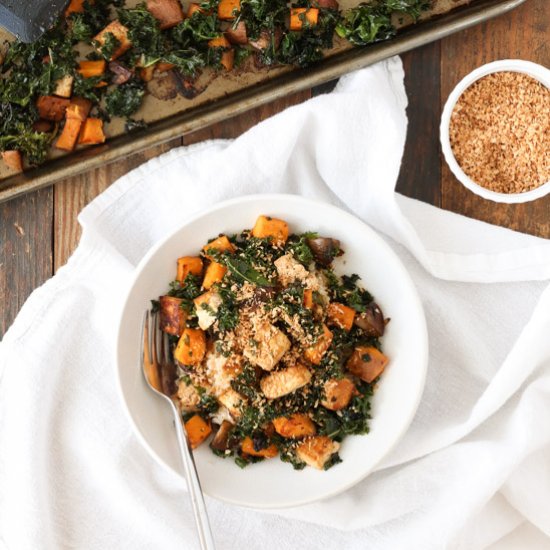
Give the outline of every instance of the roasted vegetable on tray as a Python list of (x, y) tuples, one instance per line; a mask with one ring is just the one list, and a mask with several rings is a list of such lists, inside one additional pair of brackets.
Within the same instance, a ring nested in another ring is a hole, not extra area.
[(369, 429), (370, 402), (378, 380), (389, 362), (380, 344), (387, 321), (371, 295), (358, 284), (359, 276), (337, 276), (332, 261), (344, 253), (339, 241), (311, 233), (291, 234), (285, 221), (261, 215), (252, 229), (233, 236), (221, 235), (207, 242), (196, 256), (183, 256), (175, 262), (175, 278), (168, 293), (153, 303), (160, 317), (160, 328), (168, 334), (177, 368), (167, 386), (173, 387), (193, 449), (210, 439), (210, 449), (220, 457), (232, 457), (239, 466), (278, 456), (299, 470), (306, 465), (326, 470), (340, 461), (338, 451), (341, 442), (348, 434), (367, 434)]
[[(308, 65), (322, 58), (323, 52), (333, 46), (334, 32), (358, 46), (390, 38), (396, 33), (391, 18), (397, 14), (416, 18), (430, 5), (428, 0), (370, 0), (341, 14), (337, 0), (298, 0), (289, 5), (286, 0), (213, 0), (185, 5), (178, 0), (148, 0), (133, 8), (124, 8), (122, 0), (71, 0), (60, 20), (38, 40), (30, 45), (15, 41), (0, 48), (0, 152), (5, 163), (14, 172), (22, 171), (25, 165), (38, 165), (46, 161), (51, 146), (67, 152), (81, 145), (101, 144), (106, 140), (102, 123), (113, 117), (125, 117), (127, 130), (144, 127), (144, 122), (136, 118), (149, 84), (158, 75), (171, 71), (181, 79), (183, 90), (193, 97), (193, 81), (206, 69), (225, 73), (241, 66), (246, 57), (253, 57), (255, 66)], [(76, 114), (74, 105), (90, 102)]]

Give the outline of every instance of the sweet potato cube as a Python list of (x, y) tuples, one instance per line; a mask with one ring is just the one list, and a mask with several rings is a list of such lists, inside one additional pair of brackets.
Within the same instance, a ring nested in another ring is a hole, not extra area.
[(83, 78), (88, 78), (100, 76), (104, 74), (106, 70), (107, 65), (105, 60), (94, 60), (92, 61), (84, 60), (79, 62), (79, 66), (77, 70)]
[(161, 296), (159, 299), (160, 309), (160, 313), (159, 317), (160, 321), (160, 329), (169, 334), (176, 336), (180, 336), (185, 328), (186, 312), (180, 307), (183, 301), (182, 299), (170, 296)]
[(248, 41), (247, 31), (245, 22), (241, 20), (237, 24), (234, 28), (232, 24), (225, 32), (225, 35), (232, 44), (241, 45), (247, 45)]
[(282, 220), (262, 215), (258, 217), (252, 231), (252, 236), (258, 238), (270, 238), (274, 243), (283, 245), (288, 238), (289, 232), (288, 224)]
[(52, 96), (40, 96), (37, 101), (37, 107), (40, 118), (51, 121), (60, 122), (65, 116), (66, 110), (70, 102), (69, 99)]
[(218, 252), (225, 252), (234, 253), (235, 249), (234, 245), (230, 242), (227, 236), (223, 235), (207, 243), (203, 248), (203, 252), (207, 258), (212, 260), (215, 259), (208, 255), (209, 250), (214, 250)]
[(185, 328), (179, 340), (174, 353), (174, 358), (183, 365), (194, 366), (200, 364), (202, 361), (206, 352), (206, 341), (205, 334), (202, 330), (198, 329)]
[(67, 118), (62, 132), (55, 143), (55, 147), (58, 149), (68, 151), (73, 151), (76, 145), (80, 132), (82, 124), (82, 121), (76, 118)]
[(192, 17), (194, 13), (198, 12), (199, 13), (204, 13), (205, 10), (201, 8), (199, 4), (195, 3), (190, 3), (188, 8), (187, 15), (188, 18)]
[(314, 436), (306, 439), (297, 447), (296, 451), (298, 458), (304, 462), (309, 466), (321, 470), (323, 469), (326, 463), (331, 457), (335, 453), (339, 450), (340, 445), (326, 436)]
[(141, 79), (145, 82), (150, 82), (153, 78), (156, 65), (157, 64), (153, 64), (146, 67), (140, 68), (139, 71), (139, 75)]
[(155, 66), (155, 70), (161, 73), (166, 72), (167, 72), (171, 70), (176, 67), (173, 63), (163, 62), (157, 62)]
[(218, 19), (223, 20), (229, 21), (235, 19), (237, 14), (241, 9), (240, 0), (220, 0), (218, 7)]
[(227, 268), (221, 264), (215, 262), (211, 262), (208, 266), (206, 270), (202, 285), (203, 288), (208, 290), (216, 283), (220, 283), (227, 272)]
[(208, 41), (208, 47), (213, 48), (224, 48), (228, 49), (232, 46), (231, 45), (225, 36), (221, 35), (221, 36), (216, 37)]
[(194, 414), (185, 424), (185, 428), (191, 448), (195, 449), (208, 438), (212, 431), (210, 424), (203, 419), (199, 414)]
[(251, 456), (267, 458), (272, 458), (277, 456), (278, 452), (277, 447), (273, 444), (263, 449), (255, 450), (253, 440), (249, 437), (245, 437), (241, 444), (241, 449), (243, 453)]
[[(65, 17), (69, 17), (71, 14), (76, 13), (83, 13), (84, 11), (84, 4), (85, 0), (71, 0), (64, 13)], [(90, 4), (93, 4), (93, 0), (88, 0)]]
[(365, 382), (372, 383), (376, 378), (382, 374), (389, 361), (388, 357), (386, 356), (376, 348), (371, 346), (360, 346), (356, 348), (346, 364), (347, 370)]
[(313, 307), (313, 291), (310, 289), (305, 289), (304, 292), (303, 303), (304, 307), (308, 309), (312, 309)]
[(69, 105), (65, 114), (67, 118), (78, 118), (82, 123), (86, 120), (92, 109), (92, 102), (88, 99), (81, 97), (72, 97)]
[(284, 438), (291, 438), (295, 439), (315, 435), (316, 433), (316, 427), (312, 420), (305, 414), (299, 413), (289, 415), (288, 417), (278, 417), (273, 420), (273, 424), (276, 432)]
[(316, 8), (291, 8), (290, 13), (290, 30), (295, 31), (300, 31), (305, 27), (309, 27), (317, 25), (318, 19), (319, 10)]
[(66, 75), (60, 79), (56, 82), (56, 86), (54, 90), (54, 95), (59, 96), (65, 98), (70, 98), (72, 94), (72, 90), (74, 81), (74, 77), (71, 75)]
[(3, 161), (8, 168), (14, 172), (19, 173), (23, 172), (23, 163), (22, 156), (20, 152), (15, 150), (5, 150), (1, 154)]
[(87, 118), (83, 124), (80, 134), (79, 140), (79, 144), (100, 144), (105, 142), (105, 135), (103, 131), (103, 120), (96, 118)]
[(317, 339), (314, 345), (308, 348), (304, 351), (304, 355), (306, 359), (310, 362), (315, 365), (319, 365), (324, 355), (329, 348), (332, 342), (333, 335), (326, 325), (323, 325), (323, 332)]
[(339, 327), (349, 332), (352, 328), (356, 313), (354, 309), (343, 304), (335, 302), (329, 304), (327, 311), (327, 321), (328, 323)]
[(176, 278), (180, 283), (184, 283), (186, 278), (190, 274), (200, 277), (202, 273), (203, 267), (203, 260), (199, 257), (186, 256), (178, 258), (177, 263), (177, 274)]
[(220, 60), (221, 65), (226, 71), (230, 71), (233, 69), (234, 65), (235, 55), (235, 51), (234, 49), (230, 49), (223, 52)]
[(121, 24), (119, 20), (114, 20), (99, 33), (94, 38), (95, 42), (99, 45), (99, 51), (105, 43), (109, 34), (111, 34), (118, 40), (119, 44), (117, 49), (113, 53), (109, 60), (114, 60), (122, 55), (131, 48), (132, 45), (128, 36), (128, 30), (125, 26)]
[(184, 18), (183, 10), (179, 0), (147, 0), (146, 7), (153, 17), (159, 21), (160, 29), (164, 30), (175, 26), (181, 22)]
[(344, 378), (340, 379), (331, 379), (325, 382), (324, 387), (325, 398), (320, 403), (326, 408), (330, 410), (336, 411), (347, 407), (351, 399), (354, 395), (358, 395), (355, 385), (349, 378)]

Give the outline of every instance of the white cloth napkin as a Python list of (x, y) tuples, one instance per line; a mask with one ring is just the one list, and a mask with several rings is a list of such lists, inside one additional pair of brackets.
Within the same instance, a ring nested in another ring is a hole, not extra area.
[(347, 208), (382, 232), (414, 278), (426, 311), (431, 345), (427, 384), (419, 410), (407, 435), (374, 474), (354, 488), (328, 501), (280, 512), (258, 512), (207, 500), (219, 549), (372, 549), (379, 550), (482, 549), (522, 525), (550, 535), (550, 287), (550, 242), (472, 221), (394, 194), (406, 133), (406, 99), (401, 61), (394, 59), (342, 78), (335, 91), (292, 108), (260, 124), (235, 141), (216, 141), (174, 150), (124, 176), (82, 212), (83, 239), (67, 266), (31, 296), (0, 346), (0, 545), (10, 550), (63, 549), (169, 549), (197, 547), (193, 521), (182, 481), (156, 464), (138, 442), (127, 421), (114, 386), (113, 348), (117, 314), (134, 267), (146, 251), (194, 212), (221, 199), (256, 192), (288, 192), (323, 199)]

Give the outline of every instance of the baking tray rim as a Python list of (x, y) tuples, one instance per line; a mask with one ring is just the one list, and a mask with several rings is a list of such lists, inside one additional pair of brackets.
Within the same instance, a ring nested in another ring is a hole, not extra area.
[(221, 121), (289, 94), (311, 88), (353, 71), (424, 45), (508, 12), (522, 4), (527, 0), (490, 0), (483, 4), (467, 6), (403, 30), (394, 39), (362, 48), (354, 48), (325, 59), (321, 62), (308, 68), (291, 71), (220, 98), (168, 117), (152, 124), (145, 130), (112, 138), (104, 145), (92, 147), (49, 161), (43, 166), (31, 169), (27, 172), (0, 180), (0, 203), (51, 185), (58, 181), (99, 167)]

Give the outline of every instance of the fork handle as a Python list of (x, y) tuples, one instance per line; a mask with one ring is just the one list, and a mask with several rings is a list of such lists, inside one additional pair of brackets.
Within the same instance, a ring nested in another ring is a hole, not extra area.
[(192, 452), (189, 446), (179, 411), (173, 406), (173, 410), (178, 443), (188, 487), (201, 549), (204, 550), (215, 550), (215, 547), (203, 495)]

